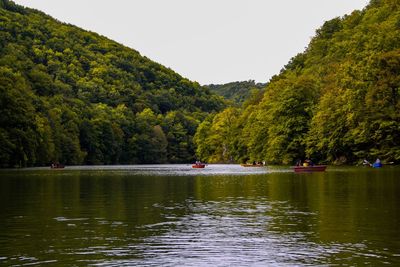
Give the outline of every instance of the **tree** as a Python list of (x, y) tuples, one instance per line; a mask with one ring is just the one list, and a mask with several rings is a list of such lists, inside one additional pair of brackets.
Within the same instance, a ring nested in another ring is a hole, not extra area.
[(22, 167), (36, 163), (35, 152), (37, 144), (37, 140), (34, 115), (35, 111), (32, 101), (34, 96), (28, 87), (25, 80), (21, 75), (6, 67), (0, 67), (0, 114), (0, 130), (1, 140), (0, 157), (2, 166), (18, 166)]
[[(92, 32), (85, 31), (74, 26), (62, 23), (39, 11), (17, 5), (10, 1), (2, 0), (0, 4), (0, 22), (2, 30), (0, 34), (0, 67), (3, 75), (0, 79), (2, 86), (1, 96), (4, 104), (0, 108), (4, 114), (0, 132), (0, 163), (1, 167), (46, 165), (54, 161), (66, 164), (112, 164), (123, 163), (186, 162), (194, 159), (193, 135), (200, 120), (206, 117), (208, 113), (220, 110), (226, 105), (223, 100), (195, 82), (190, 81), (171, 70), (142, 56), (138, 52)], [(179, 114), (176, 124), (169, 124), (167, 117), (170, 112)]]

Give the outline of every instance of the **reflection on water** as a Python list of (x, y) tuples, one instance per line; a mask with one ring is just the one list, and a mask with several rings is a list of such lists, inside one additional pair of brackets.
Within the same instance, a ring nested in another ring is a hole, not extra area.
[[(169, 175), (180, 176), (188, 176), (211, 175), (240, 175), (261, 174), (266, 174), (268, 171), (279, 172), (277, 171), (288, 172), (292, 170), (290, 168), (274, 167), (276, 168), (258, 167), (244, 167), (237, 165), (211, 164), (202, 169), (192, 168), (192, 164), (177, 164), (173, 165), (163, 164), (153, 165), (150, 164), (146, 165), (113, 165), (91, 166), (71, 166), (62, 170), (65, 171), (97, 172), (95, 173), (104, 172), (108, 172), (112, 171), (115, 174), (147, 175), (148, 176), (156, 175), (171, 176)], [(25, 171), (38, 170), (48, 171), (48, 167), (44, 167), (42, 168), (26, 168)], [(52, 170), (56, 172), (61, 170)]]
[[(229, 199), (219, 202), (195, 202), (191, 201), (186, 205), (190, 207), (190, 213), (182, 218), (176, 218), (172, 214), (168, 215), (171, 221), (167, 224), (145, 225), (146, 231), (155, 231), (157, 234), (144, 239), (143, 242), (133, 247), (146, 256), (142, 264), (146, 265), (150, 264), (161, 265), (168, 261), (172, 254), (178, 261), (173, 264), (183, 266), (220, 265), (224, 266), (233, 264), (240, 265), (263, 265), (282, 262), (289, 263), (312, 262), (325, 257), (330, 248), (317, 245), (309, 246), (307, 239), (308, 234), (295, 231), (291, 233), (283, 234), (278, 230), (283, 226), (273, 221), (273, 209), (285, 207), (285, 203), (272, 203), (265, 199), (254, 200), (236, 199)], [(299, 216), (308, 216), (313, 214), (303, 213)]]
[(209, 165), (204, 170), (192, 169), (190, 165), (149, 165), (145, 166), (122, 166), (72, 167), (61, 170), (35, 169), (0, 172), (0, 265), (46, 265), (144, 266), (227, 266), (338, 265), (342, 266), (400, 264), (400, 213), (398, 192), (400, 188), (400, 168), (390, 168), (376, 170), (361, 168), (330, 168), (324, 173), (295, 174), (288, 168), (244, 168), (237, 165)]

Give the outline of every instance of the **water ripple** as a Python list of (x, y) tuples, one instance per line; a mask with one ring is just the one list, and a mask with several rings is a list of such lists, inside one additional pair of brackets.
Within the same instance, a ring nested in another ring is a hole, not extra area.
[[(156, 234), (146, 237), (139, 243), (129, 245), (129, 249), (144, 257), (137, 261), (131, 258), (130, 263), (139, 266), (216, 266), (249, 265), (254, 266), (277, 265), (305, 265), (327, 263), (330, 256), (337, 254), (345, 248), (335, 244), (325, 245), (309, 242), (307, 236), (302, 232), (294, 232), (270, 231), (277, 223), (271, 214), (276, 203), (269, 203), (264, 200), (256, 203), (250, 201), (206, 202), (189, 202), (192, 213), (180, 218), (169, 215), (170, 220), (160, 223), (144, 225), (143, 228), (153, 229)], [(291, 215), (315, 216), (311, 213), (293, 211)], [(100, 266), (109, 266), (112, 262), (94, 264)], [(124, 262), (118, 262), (118, 265), (124, 265)], [(166, 212), (174, 210), (169, 207)], [(283, 229), (282, 224), (277, 229)]]

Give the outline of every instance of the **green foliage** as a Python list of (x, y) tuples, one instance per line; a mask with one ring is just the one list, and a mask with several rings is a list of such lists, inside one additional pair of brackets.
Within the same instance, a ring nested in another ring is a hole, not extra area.
[(0, 65), (0, 133), (1, 137), (0, 146), (0, 158), (2, 166), (25, 166), (36, 163), (35, 150), (37, 146), (37, 140), (35, 134), (35, 121), (33, 101), (34, 96), (23, 78), (19, 73), (15, 73), (9, 68)]
[(137, 52), (99, 35), (82, 30), (74, 26), (63, 24), (38, 11), (18, 6), (11, 1), (0, 0), (0, 111), (2, 115), (0, 119), (0, 163), (1, 167), (47, 165), (51, 162), (60, 162), (66, 164), (101, 164), (187, 162), (194, 159), (194, 150), (193, 137), (198, 125), (209, 113), (221, 110), (225, 104), (222, 97), (211, 94), (209, 90), (182, 77), (173, 71), (142, 56)]
[[(341, 164), (356, 162), (363, 158), (373, 159), (378, 157), (387, 162), (400, 162), (400, 96), (400, 3), (394, 0), (373, 0), (363, 11), (355, 11), (349, 15), (328, 21), (319, 29), (304, 53), (299, 54), (292, 59), (278, 75), (273, 77), (266, 87), (262, 100), (246, 103), (232, 122), (235, 127), (235, 136), (229, 151), (235, 161), (265, 160), (269, 163), (278, 163), (289, 164), (309, 156), (315, 161)], [(212, 130), (223, 122), (224, 111), (200, 126), (196, 135), (197, 153), (209, 159), (223, 160), (221, 153), (213, 144), (222, 144), (229, 139), (230, 133)], [(214, 141), (207, 146), (200, 145), (210, 140)]]
[(197, 146), (197, 155), (199, 159), (210, 162), (228, 162), (233, 160), (232, 152), (234, 151), (233, 146), (237, 129), (235, 123), (234, 123), (238, 114), (238, 110), (232, 107), (230, 107), (215, 116), (211, 123), (211, 117), (201, 123), (195, 136), (195, 142)]
[(250, 81), (234, 82), (218, 85), (213, 84), (204, 86), (204, 87), (209, 89), (210, 91), (222, 96), (226, 99), (232, 101), (236, 105), (240, 105), (244, 103), (248, 98), (253, 97), (258, 93), (262, 92), (266, 85), (262, 83), (257, 83), (253, 80), (248, 80)]

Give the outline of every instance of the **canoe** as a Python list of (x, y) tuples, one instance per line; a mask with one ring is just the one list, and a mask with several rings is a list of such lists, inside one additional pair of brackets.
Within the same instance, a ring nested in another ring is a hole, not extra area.
[(194, 164), (193, 163), (192, 168), (205, 168), (206, 165), (204, 164)]
[(251, 164), (241, 164), (242, 167), (261, 167), (265, 166), (261, 164), (253, 164), (255, 165)]
[(315, 165), (313, 166), (294, 166), (293, 168), (295, 172), (323, 172), (328, 167), (325, 165)]

